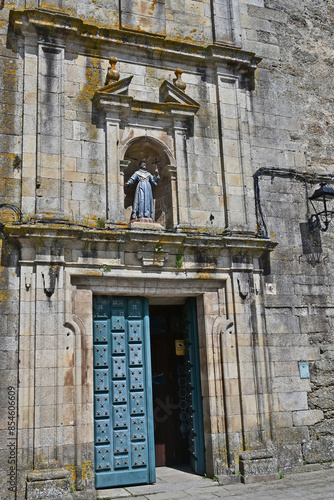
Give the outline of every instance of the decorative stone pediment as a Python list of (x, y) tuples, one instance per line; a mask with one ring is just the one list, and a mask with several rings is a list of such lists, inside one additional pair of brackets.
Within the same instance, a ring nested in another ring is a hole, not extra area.
[(131, 76), (124, 79), (110, 83), (99, 89), (98, 90), (97, 92), (101, 92), (106, 93), (117, 95), (128, 95), (128, 92), (129, 86), (132, 80), (133, 76)]
[(160, 116), (161, 118), (169, 116), (181, 120), (187, 119), (194, 116), (200, 107), (198, 103), (184, 92), (186, 85), (181, 79), (182, 70), (178, 68), (175, 72), (177, 78), (175, 79), (173, 84), (165, 80), (160, 87), (160, 102), (145, 101), (136, 99), (129, 94), (129, 87), (133, 77), (132, 76), (119, 80), (119, 73), (116, 69), (117, 57), (111, 57), (109, 61), (112, 67), (108, 69), (106, 85), (96, 91), (93, 100), (94, 105), (106, 112), (111, 110), (126, 111), (136, 114), (141, 113), (145, 115), (152, 114), (156, 117)]
[(146, 115), (151, 114), (156, 117), (160, 116), (162, 118), (168, 116), (172, 116), (181, 120), (194, 116), (197, 112), (200, 106), (197, 102), (188, 96), (172, 84), (166, 81), (161, 85), (163, 102), (157, 102), (138, 100), (128, 95), (128, 89), (132, 76), (118, 82), (114, 82), (97, 90), (93, 98), (94, 105), (105, 111), (116, 108), (126, 110), (136, 114), (141, 112)]
[(160, 88), (160, 98), (162, 102), (167, 103), (177, 103), (186, 106), (190, 106), (199, 108), (200, 106), (195, 100), (190, 97), (183, 91), (178, 88), (173, 84), (165, 80), (162, 84)]

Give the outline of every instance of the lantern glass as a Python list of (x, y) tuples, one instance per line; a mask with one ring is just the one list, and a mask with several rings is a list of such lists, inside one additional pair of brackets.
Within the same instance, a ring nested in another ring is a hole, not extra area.
[[(330, 222), (334, 213), (334, 204), (332, 203), (334, 200), (334, 189), (322, 183), (318, 189), (316, 189), (312, 196), (309, 199), (314, 210), (314, 213), (308, 215), (310, 233), (318, 229), (324, 232), (327, 231)], [(315, 206), (314, 201), (316, 204)]]

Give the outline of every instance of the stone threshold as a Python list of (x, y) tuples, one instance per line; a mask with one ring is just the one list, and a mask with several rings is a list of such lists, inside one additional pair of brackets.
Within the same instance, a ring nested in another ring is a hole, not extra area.
[(114, 488), (98, 490), (97, 493), (97, 499), (103, 500), (108, 499), (125, 498), (150, 495), (160, 493), (180, 492), (181, 495), (183, 490), (196, 489), (203, 489), (203, 492), (212, 487), (215, 489), (219, 487), (219, 483), (208, 478), (196, 475), (189, 469), (180, 469), (165, 467), (160, 467), (156, 469), (156, 483), (147, 485), (130, 486), (122, 488)]

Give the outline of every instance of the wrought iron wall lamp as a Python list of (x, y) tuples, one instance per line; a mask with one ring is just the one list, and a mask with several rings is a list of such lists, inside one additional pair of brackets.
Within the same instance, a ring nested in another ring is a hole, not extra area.
[[(253, 174), (254, 180), (255, 202), (256, 213), (257, 229), (256, 236), (264, 238), (269, 238), (269, 234), (262, 209), (260, 197), (260, 192), (259, 179), (264, 176), (271, 177), (272, 180), (276, 177), (291, 179), (304, 183), (306, 190), (307, 213), (309, 233), (314, 233), (316, 230), (327, 231), (329, 224), (334, 214), (334, 188), (327, 187), (327, 183), (334, 183), (334, 174), (317, 174), (305, 172), (300, 172), (292, 169), (268, 167), (262, 167)], [(312, 196), (308, 198), (308, 183), (313, 185), (319, 182), (320, 188), (316, 189)], [(314, 213), (310, 212), (310, 204), (312, 206)]]
[(308, 219), (309, 229), (311, 233), (318, 229), (324, 232), (327, 231), (329, 224), (331, 221), (334, 214), (334, 188), (327, 187), (326, 183), (321, 183), (320, 188), (316, 189), (312, 196), (309, 199), (313, 208), (314, 212), (308, 214)]

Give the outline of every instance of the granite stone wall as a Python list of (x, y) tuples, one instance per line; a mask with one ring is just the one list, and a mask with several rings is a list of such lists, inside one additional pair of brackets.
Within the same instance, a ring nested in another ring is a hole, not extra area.
[[(211, 415), (205, 426), (209, 473), (233, 477), (261, 475), (302, 467), (330, 466), (334, 459), (333, 229), (310, 233), (307, 222), (311, 208), (308, 198), (321, 181), (334, 181), (334, 119), (332, 94), (334, 9), (327, 0), (227, 0), (53, 1), (8, 1), (0, 5), (0, 84), (1, 88), (0, 141), (0, 203), (12, 204), (1, 208), (1, 367), (0, 489), (15, 499), (10, 480), (16, 482), (19, 498), (50, 495), (53, 487), (70, 496), (70, 487), (94, 496), (90, 313), (92, 291), (126, 293), (131, 289), (155, 295), (141, 284), (163, 277), (169, 284), (182, 276), (183, 295), (201, 295), (199, 283), (206, 282), (207, 291), (197, 302), (203, 337), (200, 344), (205, 405)], [(145, 228), (137, 234), (129, 229), (130, 195), (124, 194), (124, 184), (139, 155), (151, 154), (149, 168), (159, 153), (161, 180), (159, 204), (161, 228), (152, 235)], [(104, 90), (110, 57), (117, 57), (115, 86)], [(181, 67), (185, 91), (176, 87), (175, 68)]]
[[(307, 205), (307, 197), (313, 193), (318, 184), (299, 180), (293, 175), (281, 178), (268, 174), (260, 179), (260, 200), (270, 234), (279, 244), (268, 260), (270, 264), (265, 269), (265, 283), (275, 285), (275, 295), (265, 294), (268, 334), (274, 377), (273, 395), (276, 400), (276, 427), (281, 467), (289, 467), (298, 459), (300, 463), (319, 463), (333, 460), (333, 386), (332, 373), (334, 368), (332, 323), (333, 307), (333, 261), (331, 249), (333, 244), (332, 230), (322, 234), (317, 232), (311, 235), (308, 230), (307, 217), (311, 207)], [(254, 171), (261, 168), (278, 168), (317, 175), (333, 175), (334, 158), (333, 139), (333, 105), (330, 88), (333, 69), (333, 49), (329, 41), (333, 33), (333, 7), (327, 2), (313, 2), (258, 1), (242, 3), (241, 11), (244, 46), (263, 57), (257, 72), (251, 112), (252, 162)], [(310, 380), (300, 380), (298, 364), (302, 360), (310, 360)]]

